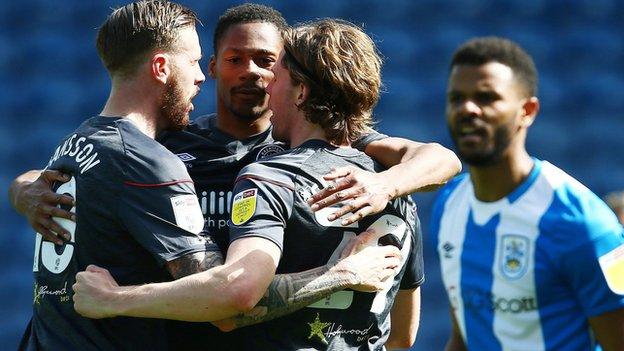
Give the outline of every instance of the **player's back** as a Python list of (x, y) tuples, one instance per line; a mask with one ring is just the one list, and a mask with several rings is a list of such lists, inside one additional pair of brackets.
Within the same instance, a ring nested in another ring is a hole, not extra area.
[[(76, 273), (85, 269), (91, 263), (107, 268), (120, 285), (130, 285), (163, 280), (166, 276), (162, 267), (165, 261), (186, 251), (203, 249), (203, 240), (184, 229), (196, 232), (200, 230), (203, 222), (198, 211), (199, 220), (171, 219), (161, 213), (176, 212), (176, 201), (182, 201), (186, 195), (196, 201), (192, 186), (183, 164), (162, 146), (141, 132), (129, 120), (98, 116), (85, 121), (80, 127), (61, 142), (47, 168), (59, 170), (72, 176), (70, 182), (58, 186), (56, 192), (70, 194), (75, 200), (76, 222), (62, 221), (62, 225), (70, 231), (72, 239), (64, 245), (57, 246), (37, 235), (33, 268), (35, 279), (33, 318), (21, 346), (26, 349), (97, 349), (101, 350), (140, 349), (162, 349), (166, 343), (162, 321), (148, 319), (124, 317), (96, 320), (81, 317), (73, 310), (72, 289)], [(179, 239), (161, 240), (151, 233), (156, 230), (178, 234), (187, 243), (178, 243)], [(172, 194), (171, 203), (156, 205), (153, 194), (163, 192)], [(184, 209), (184, 205), (177, 205), (178, 210)]]
[[(418, 231), (413, 204), (404, 198), (392, 202), (382, 213), (367, 217), (357, 223), (347, 226), (340, 225), (340, 220), (330, 222), (326, 218), (335, 208), (314, 213), (306, 202), (307, 198), (324, 185), (322, 177), (334, 167), (353, 166), (373, 171), (378, 169), (369, 157), (353, 149), (332, 147), (324, 141), (312, 140), (297, 148), (255, 163), (245, 168), (239, 176), (232, 206), (233, 231), (245, 232), (247, 225), (256, 236), (261, 230), (283, 250), (277, 273), (299, 272), (324, 265), (338, 259), (344, 247), (350, 238), (373, 226), (382, 234), (393, 234), (385, 238), (401, 247), (404, 258), (403, 266), (395, 278), (390, 280), (386, 290), (376, 293), (366, 293), (347, 290), (338, 292), (325, 299), (289, 315), (255, 326), (247, 328), (250, 335), (246, 337), (244, 349), (380, 349), (387, 339), (390, 325), (389, 312), (406, 270), (410, 270), (407, 280), (422, 275), (422, 261), (414, 259), (414, 252), (421, 250), (421, 239)], [(268, 213), (281, 218), (278, 225), (285, 227), (282, 238), (272, 233), (277, 233), (266, 220)], [(239, 188), (240, 181), (252, 182), (247, 187)], [(256, 209), (250, 212), (250, 204), (255, 201)], [(407, 259), (415, 266), (408, 268)], [(260, 220), (254, 222), (253, 216), (259, 216)]]

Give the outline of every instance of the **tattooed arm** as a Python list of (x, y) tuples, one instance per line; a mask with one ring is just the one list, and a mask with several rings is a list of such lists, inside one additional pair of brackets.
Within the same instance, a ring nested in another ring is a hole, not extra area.
[(186, 255), (171, 261), (166, 264), (166, 267), (174, 279), (178, 279), (189, 275), (205, 271), (209, 269), (223, 264), (223, 257), (220, 251), (208, 251), (204, 252), (198, 252)]
[[(382, 282), (395, 274), (395, 270), (400, 264), (400, 251), (392, 246), (372, 246), (346, 258), (334, 265), (292, 275), (273, 276), (257, 273), (276, 268), (279, 251), (276, 245), (266, 242), (272, 252), (257, 249), (240, 255), (228, 255), (229, 262), (197, 274), (182, 275), (206, 268), (219, 261), (218, 255), (190, 256), (172, 264), (170, 270), (175, 277), (182, 277), (172, 282), (146, 284), (138, 286), (120, 287), (106, 269), (91, 265), (85, 271), (77, 273), (73, 299), (76, 311), (82, 315), (91, 318), (104, 318), (118, 316), (126, 316), (194, 321), (208, 321), (223, 320), (216, 323), (226, 331), (242, 326), (269, 320), (294, 311), (316, 301), (324, 296), (347, 287), (360, 290), (375, 291), (382, 288)], [(257, 238), (238, 239), (235, 243), (252, 240), (264, 240)]]
[(334, 264), (329, 264), (306, 271), (298, 273), (276, 275), (263, 297), (251, 311), (226, 319), (211, 323), (223, 331), (228, 331), (245, 326), (264, 322), (291, 313), (319, 300), (335, 292), (349, 288), (364, 291), (376, 291), (383, 288), (382, 282), (395, 273), (395, 268), (399, 266), (400, 260), (398, 250), (392, 246), (369, 247)]

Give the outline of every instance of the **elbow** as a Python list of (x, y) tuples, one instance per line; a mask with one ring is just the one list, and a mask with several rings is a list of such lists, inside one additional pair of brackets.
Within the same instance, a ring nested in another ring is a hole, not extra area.
[(237, 291), (233, 292), (232, 297), (233, 297), (231, 302), (233, 307), (237, 312), (242, 313), (246, 313), (251, 311), (259, 301), (261, 297), (250, 287), (248, 288), (238, 288)]
[(451, 150), (437, 143), (430, 143), (429, 146), (436, 149), (439, 155), (444, 155), (443, 159), (444, 158), (448, 164), (448, 168), (451, 173), (452, 171), (452, 176), (456, 175), (461, 172), (462, 168), (462, 164), (460, 160), (456, 154)]
[(237, 279), (230, 284), (224, 293), (228, 296), (228, 305), (238, 314), (243, 314), (251, 311), (261, 299), (266, 289), (261, 291), (257, 282), (251, 277), (240, 277), (244, 279)]

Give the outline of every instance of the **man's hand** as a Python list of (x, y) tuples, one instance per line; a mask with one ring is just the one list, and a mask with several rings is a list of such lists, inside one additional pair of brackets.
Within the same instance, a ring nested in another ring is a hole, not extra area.
[(71, 207), (74, 205), (74, 199), (69, 196), (55, 193), (51, 190), (54, 183), (58, 181), (63, 182), (68, 182), (71, 177), (58, 171), (46, 170), (34, 181), (30, 182), (26, 181), (20, 182), (16, 180), (12, 185), (10, 190), (11, 198), (11, 202), (16, 211), (26, 217), (29, 223), (34, 230), (42, 235), (44, 239), (55, 243), (61, 245), (63, 240), (70, 240), (71, 237), (69, 232), (61, 227), (52, 217), (57, 217), (64, 218), (74, 221), (76, 215), (59, 207), (65, 205)]
[(74, 293), (73, 297), (75, 310), (83, 316), (96, 319), (111, 317), (115, 316), (112, 308), (111, 297), (119, 287), (117, 283), (106, 269), (93, 265), (89, 265), (85, 271), (76, 274), (76, 281), (73, 287)]
[(342, 220), (342, 225), (348, 225), (357, 221), (368, 215), (378, 213), (382, 211), (394, 196), (395, 192), (394, 187), (385, 180), (381, 174), (370, 172), (356, 167), (348, 166), (335, 169), (324, 177), (324, 179), (331, 182), (328, 186), (312, 196), (308, 200), (308, 204), (310, 204), (313, 212), (340, 202), (346, 202), (342, 207), (328, 216), (328, 220), (332, 221), (349, 213), (353, 214)]
[(373, 231), (367, 231), (352, 239), (348, 246), (342, 251), (343, 259), (339, 261), (333, 269), (340, 271), (349, 271), (355, 276), (355, 282), (349, 287), (352, 289), (365, 292), (373, 292), (382, 290), (386, 286), (385, 282), (390, 278), (396, 275), (397, 269), (401, 267), (402, 256), (400, 251), (397, 247), (389, 245), (383, 246), (377, 246), (378, 235)]

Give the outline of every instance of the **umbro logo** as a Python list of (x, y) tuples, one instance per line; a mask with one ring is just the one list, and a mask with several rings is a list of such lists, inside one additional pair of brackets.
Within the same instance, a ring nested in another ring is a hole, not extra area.
[(184, 162), (186, 162), (191, 161), (196, 159), (197, 158), (188, 153), (181, 153), (179, 154), (175, 154)]
[(445, 242), (442, 247), (442, 248), (444, 251), (444, 257), (447, 258), (453, 258), (452, 253), (455, 248), (450, 242)]

